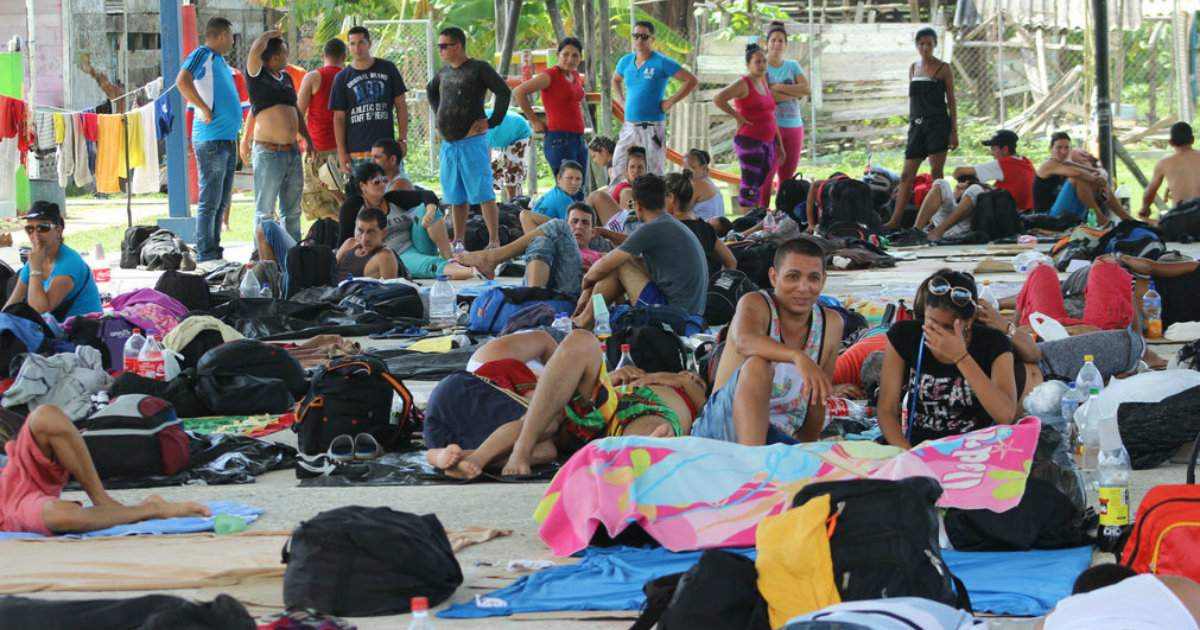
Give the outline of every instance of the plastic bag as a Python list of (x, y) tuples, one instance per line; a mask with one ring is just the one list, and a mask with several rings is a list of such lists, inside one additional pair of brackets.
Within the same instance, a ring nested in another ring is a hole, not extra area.
[(1035, 312), (1028, 317), (1031, 325), (1042, 341), (1054, 341), (1068, 338), (1069, 334), (1063, 326), (1056, 320), (1051, 317), (1039, 312)]
[(1018, 255), (1012, 259), (1013, 270), (1020, 273), (1026, 273), (1030, 271), (1040, 264), (1044, 264), (1053, 266), (1054, 262), (1052, 258), (1040, 252), (1029, 252)]
[(1023, 406), (1029, 414), (1038, 416), (1046, 423), (1050, 417), (1057, 418), (1061, 421), (1061, 400), (1063, 396), (1070, 388), (1064, 383), (1056, 380), (1049, 380), (1040, 384), (1031, 391), (1023, 400)]

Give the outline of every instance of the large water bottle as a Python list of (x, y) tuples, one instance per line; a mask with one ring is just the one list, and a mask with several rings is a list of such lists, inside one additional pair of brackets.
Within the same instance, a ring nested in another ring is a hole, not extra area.
[(1099, 390), (1093, 387), (1089, 393), (1089, 399), (1077, 409), (1075, 417), (1080, 437), (1080, 458), (1079, 467), (1084, 480), (1085, 490), (1089, 505), (1096, 507), (1098, 482), (1097, 471), (1097, 460), (1100, 447), (1100, 404), (1098, 400)]
[(146, 341), (141, 350), (138, 356), (139, 372), (140, 376), (157, 380), (165, 380), (165, 363), (161, 346), (153, 334), (148, 334)]
[(762, 222), (762, 231), (765, 233), (772, 233), (776, 231), (778, 226), (778, 222), (773, 211), (768, 210), (765, 215)]
[(552, 328), (563, 333), (564, 335), (572, 333), (573, 328), (573, 324), (567, 313), (560, 313), (555, 316), (552, 326)]
[(622, 344), (620, 347), (621, 355), (614, 371), (627, 367), (636, 367), (631, 355), (631, 348), (629, 344)]
[(1162, 300), (1160, 294), (1156, 291), (1155, 282), (1151, 281), (1149, 284), (1149, 290), (1143, 295), (1143, 313), (1147, 331), (1146, 337), (1151, 338), (1162, 338), (1163, 332), (1161, 315), (1162, 309)]
[(612, 335), (610, 320), (610, 314), (602, 294), (593, 294), (593, 311), (594, 319), (593, 332), (602, 342)]
[(139, 355), (146, 342), (146, 338), (142, 334), (140, 329), (134, 328), (131, 335), (124, 344), (123, 351), (123, 368), (126, 372), (130, 372), (135, 374), (139, 374)]
[(252, 265), (246, 265), (244, 274), (239, 286), (239, 295), (243, 298), (256, 298), (261, 297), (261, 286), (254, 274)]
[(429, 615), (428, 602), (427, 597), (412, 597), (410, 607), (412, 618), (409, 626), (409, 630), (433, 630), (432, 622)]
[(432, 327), (437, 328), (449, 329), (455, 326), (457, 318), (456, 296), (453, 288), (449, 281), (449, 276), (445, 274), (439, 274), (430, 292), (429, 305), (429, 314)]
[(979, 290), (979, 300), (981, 303), (985, 302), (991, 306), (993, 310), (999, 312), (999, 305), (998, 300), (990, 285), (990, 280), (982, 280), (982, 286)]
[(1117, 419), (1113, 414), (1099, 419), (1099, 449), (1097, 457), (1099, 516), (1098, 547), (1103, 551), (1110, 552), (1115, 551), (1129, 526), (1129, 483), (1132, 471), (1130, 458), (1121, 440)]
[(1077, 375), (1075, 382), (1080, 389), (1085, 392), (1089, 392), (1093, 388), (1099, 391), (1104, 388), (1104, 382), (1099, 370), (1094, 366), (1094, 356), (1089, 354), (1084, 357), (1085, 363)]
[(1069, 447), (1073, 448), (1078, 438), (1078, 427), (1075, 422), (1075, 414), (1080, 405), (1087, 400), (1087, 395), (1082, 389), (1078, 388), (1076, 383), (1072, 382), (1069, 390), (1062, 396), (1060, 404), (1060, 413), (1064, 420), (1063, 435), (1064, 441)]

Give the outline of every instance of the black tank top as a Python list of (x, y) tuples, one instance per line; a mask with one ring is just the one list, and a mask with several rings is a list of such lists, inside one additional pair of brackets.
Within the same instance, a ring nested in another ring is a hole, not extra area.
[(1034, 211), (1041, 212), (1049, 211), (1055, 203), (1060, 190), (1066, 179), (1063, 175), (1051, 175), (1045, 178), (1039, 177), (1035, 177), (1033, 184)]
[(355, 250), (352, 250), (346, 254), (338, 264), (336, 277), (339, 282), (344, 280), (351, 276), (361, 277), (365, 275), (365, 268), (374, 255), (384, 248), (381, 245), (367, 255), (362, 257), (355, 255)]
[(933, 77), (913, 77), (910, 82), (909, 92), (910, 102), (910, 119), (914, 119), (936, 116), (948, 116), (945, 81), (936, 76), (946, 64), (944, 63), (938, 69)]

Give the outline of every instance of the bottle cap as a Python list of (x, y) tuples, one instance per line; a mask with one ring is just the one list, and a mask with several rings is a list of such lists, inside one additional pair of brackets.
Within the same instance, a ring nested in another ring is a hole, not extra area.
[(135, 327), (135, 328), (132, 329), (132, 334), (141, 334), (142, 332), (140, 329)]
[(428, 611), (428, 601), (426, 597), (417, 596), (411, 599), (411, 610), (415, 612), (418, 611)]
[(445, 274), (438, 274), (437, 278), (435, 279), (438, 281), (449, 281), (449, 275)]
[(1085, 362), (1089, 362), (1094, 360), (1094, 356), (1090, 354), (1086, 354), (1084, 358), (1085, 358)]
[(626, 352), (630, 351), (631, 348), (629, 344), (621, 344), (621, 350), (622, 352)]
[(253, 265), (252, 264), (248, 264), (244, 267), (248, 270), (252, 270), (253, 269)]
[(1091, 395), (1098, 395), (1100, 391), (1100, 389), (1095, 387), (1091, 387), (1093, 388), (1090, 388), (1089, 393)]

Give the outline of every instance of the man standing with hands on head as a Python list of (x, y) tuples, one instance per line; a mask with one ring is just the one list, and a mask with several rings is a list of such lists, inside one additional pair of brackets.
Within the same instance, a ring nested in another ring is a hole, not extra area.
[(338, 152), (339, 164), (346, 173), (351, 173), (358, 164), (371, 159), (371, 144), (382, 138), (396, 138), (405, 148), (409, 121), (405, 96), (407, 89), (400, 73), (392, 62), (371, 55), (371, 42), (368, 28), (356, 25), (349, 30), (347, 36), (353, 61), (336, 75), (330, 96), (329, 109), (333, 111), (333, 122)]
[[(270, 30), (262, 34), (253, 43), (247, 56), (246, 75), (251, 99), (252, 115), (255, 119), (252, 158), (255, 186), (255, 225), (274, 219), (278, 201), (280, 224), (296, 243), (301, 240), (300, 228), (301, 198), (303, 190), (303, 169), (298, 138), (302, 137), (310, 148), (313, 142), (304, 119), (297, 106), (297, 95), (287, 68), (288, 49), (279, 30)], [(308, 160), (315, 160), (315, 152), (309, 151)]]
[[(646, 147), (647, 172), (663, 175), (666, 150), (665, 114), (677, 103), (682, 100), (698, 86), (699, 82), (695, 75), (670, 58), (653, 50), (654, 25), (646, 20), (634, 23), (632, 35), (635, 51), (622, 57), (612, 78), (613, 97), (624, 108), (625, 118), (613, 154), (612, 172), (615, 178), (622, 178), (625, 171), (626, 151), (629, 146)], [(669, 99), (663, 99), (667, 85), (672, 77), (684, 83)]]
[(205, 29), (205, 43), (191, 52), (185, 60), (176, 80), (181, 93), (197, 113), (192, 124), (192, 140), (198, 171), (198, 192), (196, 241), (200, 271), (210, 271), (224, 264), (220, 242), (220, 228), (224, 209), (231, 201), (233, 180), (237, 161), (237, 141), (242, 122), (241, 104), (231, 71), (223, 56), (229, 54), (233, 47), (232, 22), (219, 16), (209, 19)]
[[(487, 131), (501, 124), (510, 103), (511, 89), (490, 64), (467, 56), (465, 32), (456, 27), (446, 27), (439, 33), (437, 47), (444, 64), (427, 86), (428, 102), (436, 117), (437, 128), (443, 139), (440, 150), (440, 177), (443, 187), (442, 200), (452, 206), (456, 254), (460, 252), (468, 216), (469, 204), (479, 204), (489, 232), (489, 248), (499, 247), (500, 243), (498, 233), (499, 223)], [(486, 91), (491, 91), (495, 98), (491, 118), (485, 117), (484, 104)]]

